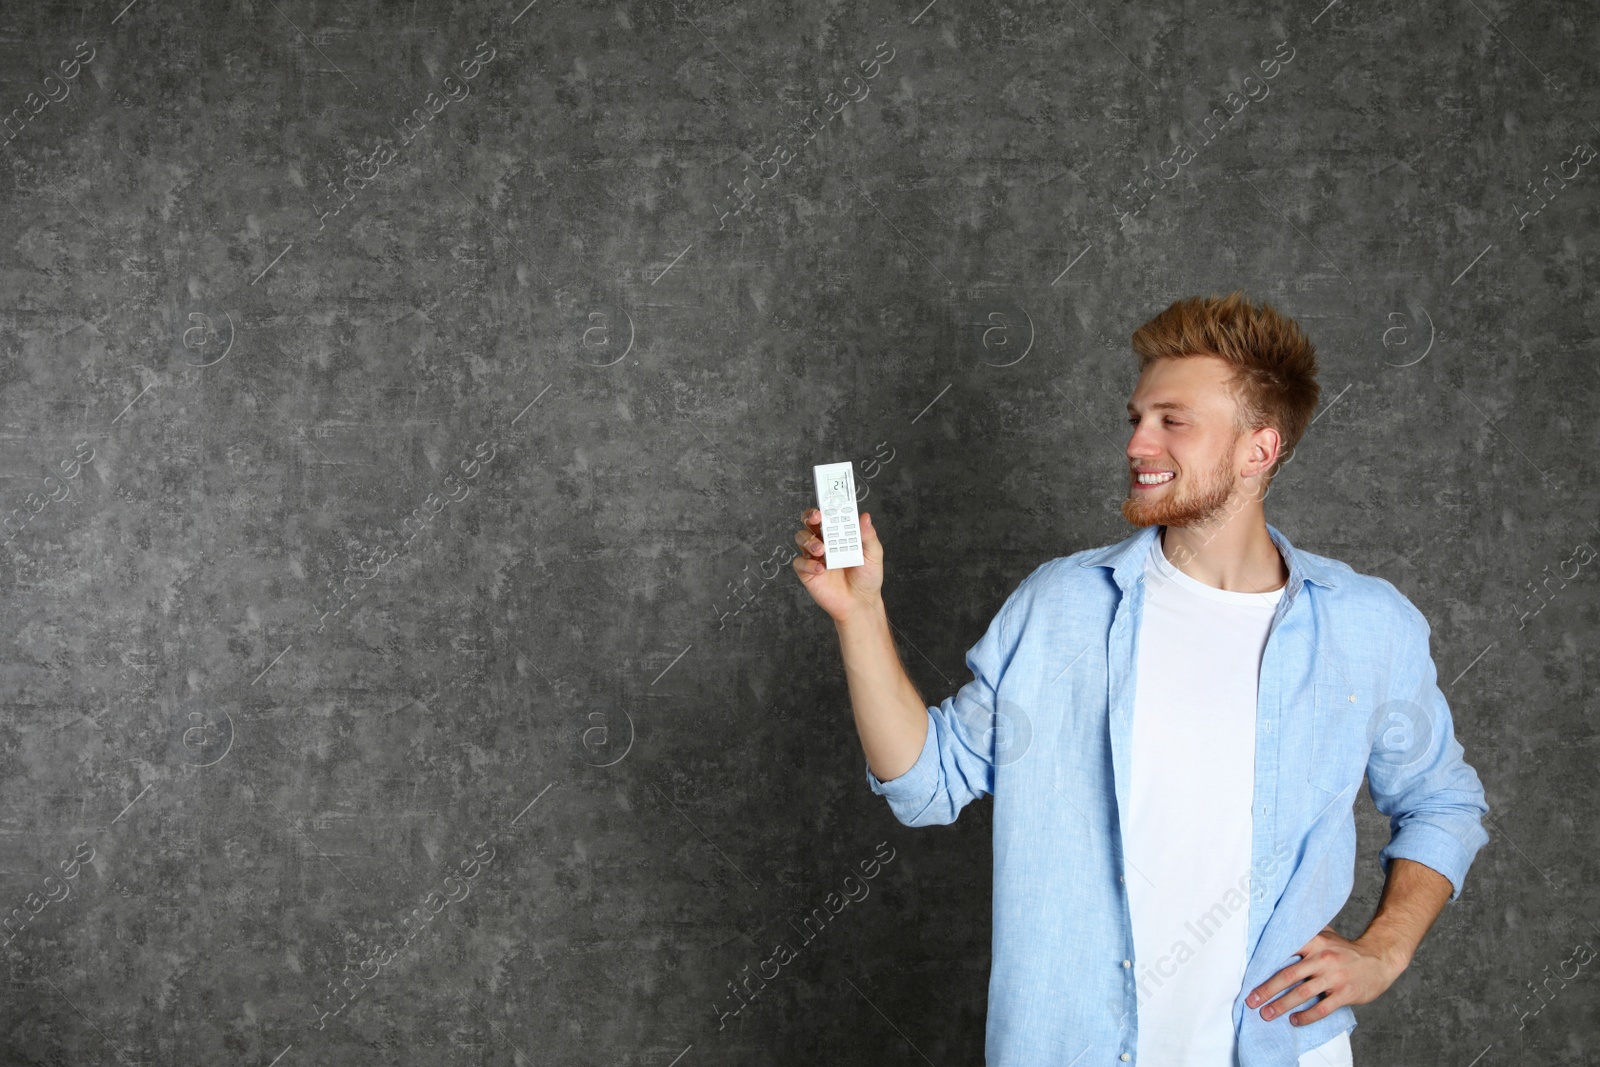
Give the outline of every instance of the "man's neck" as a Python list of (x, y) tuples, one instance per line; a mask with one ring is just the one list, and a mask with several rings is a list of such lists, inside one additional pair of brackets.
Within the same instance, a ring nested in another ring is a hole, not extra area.
[(1162, 526), (1159, 535), (1163, 554), (1177, 569), (1196, 580), (1225, 591), (1258, 593), (1274, 591), (1285, 587), (1289, 576), (1288, 566), (1267, 530), (1263, 514), (1257, 508), (1253, 516), (1243, 512), (1231, 516), (1219, 525), (1193, 528)]

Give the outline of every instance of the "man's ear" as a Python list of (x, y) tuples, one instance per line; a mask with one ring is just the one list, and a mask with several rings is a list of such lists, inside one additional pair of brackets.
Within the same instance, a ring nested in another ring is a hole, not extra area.
[(1248, 461), (1253, 468), (1251, 475), (1264, 474), (1271, 469), (1276, 460), (1278, 451), (1281, 446), (1281, 437), (1275, 427), (1265, 426), (1254, 431), (1251, 436), (1251, 446)]

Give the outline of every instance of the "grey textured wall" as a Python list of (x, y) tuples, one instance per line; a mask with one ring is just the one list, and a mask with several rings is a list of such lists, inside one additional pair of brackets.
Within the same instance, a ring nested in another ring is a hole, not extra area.
[[(1043, 560), (1120, 539), (1131, 329), (1177, 297), (1243, 288), (1301, 321), (1323, 357), (1324, 408), (1268, 503), (1268, 517), (1300, 545), (1392, 580), (1425, 612), (1460, 738), (1489, 791), (1492, 841), (1402, 980), (1359, 1014), (1358, 1064), (1575, 1064), (1600, 1062), (1595, 964), (1572, 974), (1575, 945), (1598, 943), (1594, 697), (1596, 519), (1597, 22), (1590, 3), (1060, 4), (327, 3), (13, 0), (1, 11), (0, 510), (5, 516), (0, 796), (4, 1064), (980, 1064), (989, 949), (990, 805), (972, 804), (952, 827), (906, 830), (866, 786), (833, 631), (786, 566), (814, 463), (853, 459), (889, 554), (886, 595), (908, 667), (932, 703), (969, 679), (961, 659), (1015, 584)], [(809, 908), (860, 891), (737, 1017), (732, 992)], [(1361, 794), (1358, 889), (1336, 927), (1354, 937), (1376, 906), (1385, 824)]]

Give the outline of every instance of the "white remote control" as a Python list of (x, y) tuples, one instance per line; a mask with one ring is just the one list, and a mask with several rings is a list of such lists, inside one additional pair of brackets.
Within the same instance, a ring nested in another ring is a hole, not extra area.
[(862, 546), (852, 462), (844, 461), (817, 465), (813, 468), (825, 550), (825, 568), (830, 569), (860, 566), (865, 562)]

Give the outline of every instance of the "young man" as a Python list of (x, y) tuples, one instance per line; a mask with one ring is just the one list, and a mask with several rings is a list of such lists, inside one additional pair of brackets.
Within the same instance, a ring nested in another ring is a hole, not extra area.
[[(1267, 484), (1311, 422), (1319, 391), (1313, 347), (1292, 321), (1234, 295), (1179, 301), (1132, 334), (1142, 371), (1130, 402), (1128, 521), (1141, 529), (1119, 543), (1047, 561), (1023, 580), (966, 658), (974, 679), (936, 707), (923, 700), (898, 660), (881, 595), (884, 552), (868, 514), (861, 515), (865, 565), (825, 570), (815, 508), (804, 513), (795, 573), (836, 624), (870, 786), (907, 826), (951, 823), (971, 799), (994, 795), (993, 947), (986, 1044), (988, 1066), (1351, 1067), (1352, 1005), (1374, 1001), (1396, 980), (1486, 840), (1484, 789), (1458, 743), (1429, 652), (1429, 623), (1391, 583), (1295, 547), (1263, 518)], [(1364, 775), (1376, 808), (1390, 819), (1391, 837), (1377, 857), (1387, 880), (1374, 920), (1352, 941), (1330, 929), (1353, 885), (1356, 836), (1352, 806)]]

